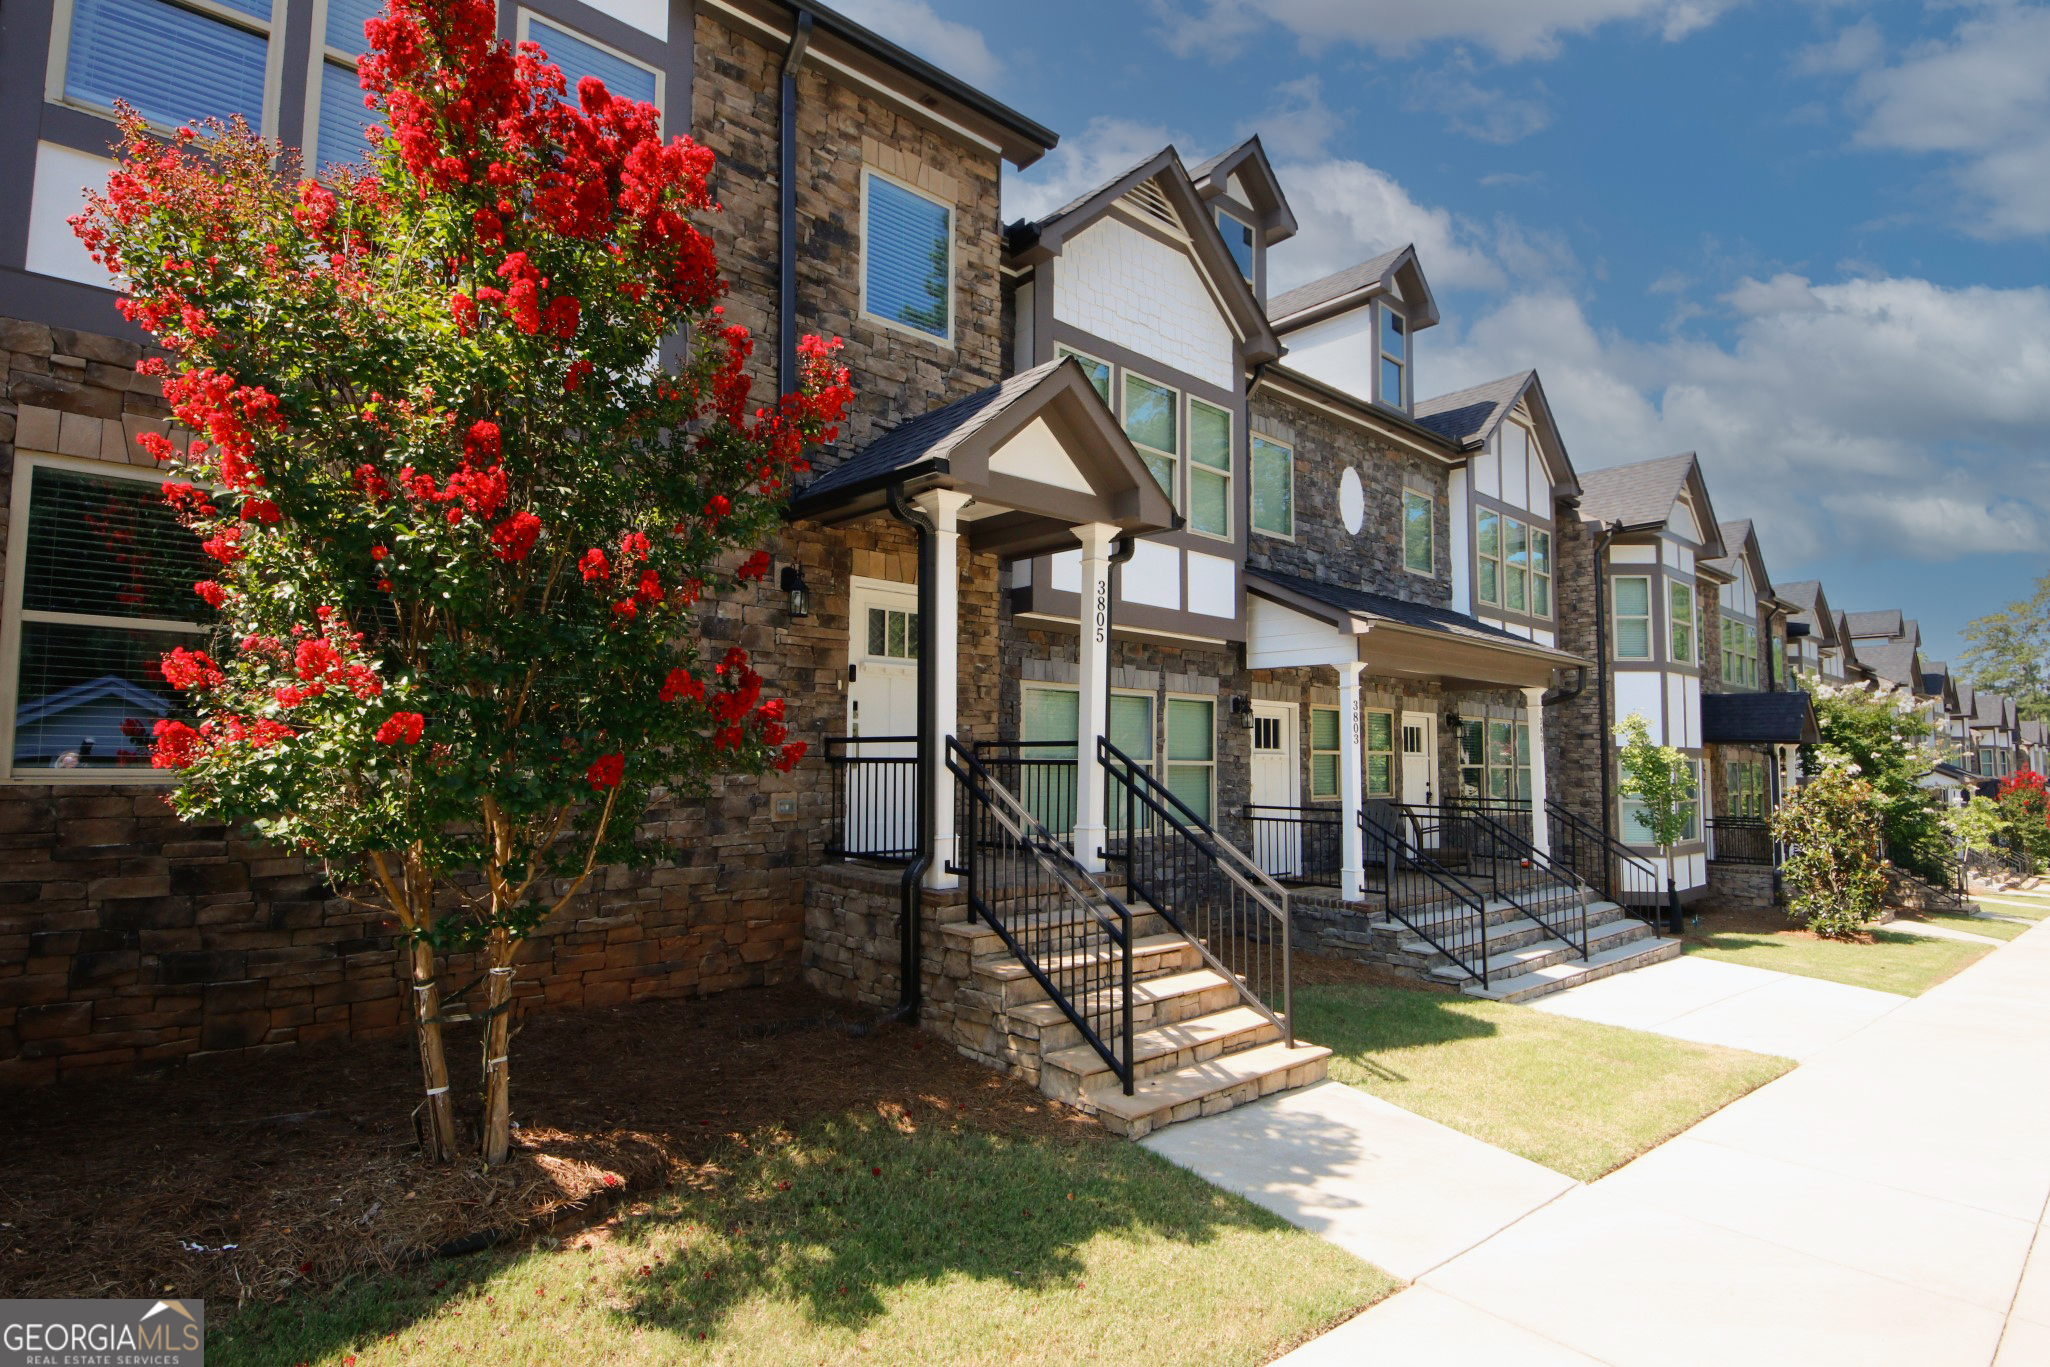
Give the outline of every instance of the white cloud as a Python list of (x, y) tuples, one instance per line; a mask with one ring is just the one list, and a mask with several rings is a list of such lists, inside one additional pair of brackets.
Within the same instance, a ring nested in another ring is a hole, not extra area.
[(1308, 51), (1344, 41), (1368, 47), (1385, 57), (1409, 56), (1418, 46), (1441, 40), (1468, 41), (1485, 48), (1502, 61), (1556, 56), (1565, 35), (1584, 34), (1611, 22), (1637, 21), (1672, 42), (1710, 23), (1741, 0), (1151, 0), (1163, 20), (1162, 37), (1179, 56), (1202, 50), (1224, 58), (1235, 55), (1243, 39), (1264, 22), (1275, 22), (1292, 32)]
[(1552, 120), (1543, 84), (1533, 82), (1529, 94), (1516, 94), (1503, 87), (1501, 76), (1479, 74), (1471, 61), (1462, 54), (1438, 69), (1418, 72), (1411, 78), (1405, 107), (1411, 111), (1442, 115), (1452, 130), (1488, 143), (1509, 144), (1544, 129)]
[(1002, 191), (1002, 213), (1006, 222), (1040, 218), (1085, 193), (1111, 181), (1169, 145), (1173, 138), (1163, 125), (1099, 116), (1077, 135), (1064, 136), (1054, 150), (1022, 174), (1005, 169)]
[(1506, 273), (1491, 253), (1484, 229), (1443, 209), (1421, 206), (1393, 178), (1356, 160), (1335, 158), (1279, 165), (1276, 170), (1300, 227), (1296, 238), (1276, 249), (1269, 265), (1275, 292), (1321, 277), (1398, 246), (1415, 243), (1432, 288), (1499, 288), (1507, 282)]
[(1878, 25), (1869, 16), (1840, 31), (1832, 40), (1802, 49), (1795, 60), (1799, 69), (1811, 73), (1840, 73), (1861, 71), (1875, 64), (1884, 53), (1885, 39)]
[(1004, 66), (991, 51), (982, 33), (972, 26), (941, 17), (927, 0), (837, 0), (836, 7), (850, 18), (897, 43), (971, 85), (992, 89), (1001, 83)]
[(2050, 232), (2050, 7), (1998, 5), (1960, 23), (1950, 40), (1910, 49), (1897, 63), (1865, 70), (1852, 88), (1850, 103), (1865, 119), (1855, 138), (1863, 146), (1952, 157), (1951, 177), (1970, 207), (1969, 230), (1987, 237), (2031, 236)]
[(1419, 338), (1419, 375), (1426, 388), (1440, 393), (1538, 365), (1576, 463), (1586, 470), (1693, 449), (1701, 453), (1719, 516), (1757, 520), (1770, 564), (1788, 565), (1827, 555), (1878, 551), (1940, 561), (1970, 552), (2036, 550), (2050, 524), (2050, 492), (2040, 477), (2050, 419), (2050, 289), (1946, 289), (1917, 278), (1879, 277), (1822, 284), (1785, 274), (1767, 281), (1744, 279), (1722, 301), (1736, 315), (1732, 346), (1679, 338), (1649, 344), (1595, 331), (1575, 298), (1554, 289), (1511, 297), (1456, 336)]
[(1323, 102), (1320, 76), (1313, 73), (1276, 87), (1277, 101), (1255, 121), (1238, 126), (1240, 138), (1257, 132), (1270, 158), (1278, 160), (1321, 158), (1330, 140), (1345, 127), (1345, 116), (1329, 109)]

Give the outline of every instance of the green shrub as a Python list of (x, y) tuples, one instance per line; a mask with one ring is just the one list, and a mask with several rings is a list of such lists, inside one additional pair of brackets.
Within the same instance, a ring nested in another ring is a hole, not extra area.
[(1879, 855), (1881, 837), (1880, 794), (1853, 764), (1836, 762), (1799, 787), (1776, 811), (1772, 820), (1773, 836), (1791, 849), (1783, 866), (1790, 915), (1816, 934), (1831, 939), (1851, 939), (1879, 913), (1885, 885), (1885, 867)]

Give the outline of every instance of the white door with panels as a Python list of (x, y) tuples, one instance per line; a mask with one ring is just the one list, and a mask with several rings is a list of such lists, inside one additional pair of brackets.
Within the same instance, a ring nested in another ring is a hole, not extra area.
[(847, 732), (851, 738), (844, 784), (846, 849), (851, 854), (906, 855), (916, 850), (918, 622), (916, 586), (856, 579), (851, 588)]
[[(1400, 801), (1406, 805), (1432, 806), (1437, 802), (1436, 789), (1438, 774), (1435, 716), (1429, 713), (1404, 711), (1401, 721), (1401, 782)], [(1428, 819), (1412, 823), (1420, 847), (1433, 848), (1437, 845), (1436, 821)]]
[(1251, 800), (1258, 810), (1253, 821), (1254, 859), (1265, 872), (1278, 879), (1302, 876), (1298, 711), (1295, 704), (1257, 701), (1252, 705), (1251, 760)]

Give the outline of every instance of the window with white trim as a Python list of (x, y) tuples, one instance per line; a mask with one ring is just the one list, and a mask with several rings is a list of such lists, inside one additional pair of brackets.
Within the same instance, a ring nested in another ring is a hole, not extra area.
[(1767, 814), (1766, 765), (1761, 759), (1741, 759), (1725, 762), (1727, 816), (1742, 819), (1763, 819)]
[(662, 75), (656, 68), (551, 20), (521, 11), (521, 38), (537, 43), (564, 77), (566, 102), (579, 105), (578, 84), (585, 75), (598, 78), (612, 96), (661, 107)]
[(1106, 405), (1113, 405), (1112, 390), (1112, 367), (1109, 363), (1060, 344), (1056, 349), (1058, 358), (1073, 358), (1082, 368)]
[(1476, 595), (1480, 602), (1522, 615), (1544, 618), (1552, 616), (1552, 538), (1547, 530), (1477, 504), (1475, 517)]
[(1535, 617), (1548, 618), (1552, 615), (1552, 583), (1551, 533), (1534, 526), (1529, 531), (1530, 565), (1530, 614)]
[(203, 646), (212, 616), (192, 587), (209, 576), (211, 563), (162, 499), (162, 476), (111, 465), (101, 469), (27, 455), (17, 455), (9, 535), (21, 558), (6, 587), (4, 625), (0, 625), (0, 716), (9, 776), (43, 782), (69, 770), (134, 769), (138, 777), (152, 773), (149, 756), (155, 722), (189, 716), (185, 697), (165, 681), (159, 660), (174, 648)]
[(1333, 800), (1340, 797), (1341, 711), (1334, 707), (1312, 706), (1310, 710), (1310, 791), (1312, 800)]
[(1293, 508), (1294, 458), (1292, 448), (1275, 440), (1255, 434), (1251, 441), (1251, 526), (1254, 531), (1293, 539), (1294, 533)]
[(1166, 752), (1165, 785), (1180, 802), (1207, 824), (1214, 820), (1215, 794), (1215, 699), (1170, 696), (1166, 703)]
[(1232, 534), (1231, 513), (1232, 416), (1228, 410), (1192, 397), (1189, 402), (1189, 501), (1188, 524), (1191, 532), (1228, 540)]
[(1429, 493), (1406, 488), (1402, 495), (1402, 512), (1403, 562), (1405, 569), (1414, 573), (1431, 574), (1435, 572), (1434, 528), (1435, 501)]
[(1723, 617), (1721, 621), (1722, 641), (1721, 645), (1722, 677), (1730, 684), (1754, 688), (1758, 686), (1760, 658), (1758, 630), (1755, 626), (1731, 617)]
[(1182, 506), (1179, 491), (1179, 395), (1177, 391), (1141, 377), (1127, 373), (1124, 378), (1122, 419), (1125, 432), (1176, 508)]
[(1459, 734), (1460, 790), (1464, 798), (1494, 802), (1530, 801), (1533, 789), (1529, 723), (1496, 718), (1462, 719)]
[(868, 167), (863, 170), (863, 313), (894, 328), (905, 329), (951, 343), (951, 285), (953, 273), (953, 207)]
[(1648, 660), (1652, 658), (1651, 578), (1644, 576), (1617, 576), (1611, 582), (1612, 621), (1615, 658), (1621, 660)]
[(1670, 659), (1675, 663), (1690, 664), (1695, 662), (1695, 640), (1694, 593), (1691, 585), (1674, 580), (1669, 582)]
[(1395, 725), (1393, 711), (1381, 709), (1366, 709), (1363, 713), (1363, 746), (1366, 762), (1365, 795), (1369, 797), (1391, 797), (1394, 791), (1395, 749)]
[(1377, 333), (1379, 343), (1378, 396), (1381, 402), (1391, 407), (1407, 409), (1405, 381), (1408, 363), (1406, 319), (1387, 304), (1377, 306), (1379, 321)]
[(1215, 212), (1217, 226), (1228, 251), (1244, 277), (1250, 282), (1254, 279), (1255, 261), (1255, 245), (1254, 228), (1220, 206)]
[[(1079, 728), (1079, 689), (1070, 686), (1027, 684), (1021, 690), (1021, 740), (1032, 742), (1017, 780), (1021, 800), (1051, 831), (1064, 834), (1072, 828), (1076, 806), (1077, 769), (1063, 762), (1076, 760)], [(1109, 696), (1108, 740), (1143, 770), (1152, 773), (1155, 747), (1153, 694), (1120, 690)], [(1122, 829), (1123, 812), (1112, 811), (1107, 817), (1113, 829)], [(1034, 759), (1055, 762), (1035, 767)]]
[(318, 109), (307, 130), (307, 163), (323, 173), (333, 166), (368, 163), (370, 144), (367, 129), (376, 121), (365, 103), (358, 70), (359, 57), (367, 49), (366, 23), (385, 8), (380, 0), (325, 0), (324, 38), (318, 49)]
[(872, 606), (867, 609), (867, 631), (868, 655), (872, 658), (888, 660), (914, 661), (918, 659), (920, 625), (918, 612)]
[[(1624, 843), (1642, 847), (1655, 847), (1657, 842), (1647, 823), (1644, 805), (1639, 799), (1624, 797), (1620, 801), (1621, 836)], [(1702, 763), (1699, 759), (1689, 761), (1694, 781), (1694, 796), (1682, 804), (1683, 827), (1677, 843), (1697, 842), (1701, 837), (1700, 817)]]
[(273, 0), (70, 0), (68, 26), (59, 30), (60, 51), (51, 65), (51, 97), (110, 113), (117, 98), (136, 108), (150, 122), (167, 128), (210, 117), (228, 119), (239, 114), (253, 131), (267, 129), (269, 52), (274, 20)]

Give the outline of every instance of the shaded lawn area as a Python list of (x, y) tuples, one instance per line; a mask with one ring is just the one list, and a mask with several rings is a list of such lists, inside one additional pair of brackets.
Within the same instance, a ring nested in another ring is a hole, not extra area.
[(1332, 1048), (1331, 1077), (1582, 1181), (1600, 1177), (1794, 1066), (1789, 1060), (1555, 1016), (1522, 1006), (1447, 994), (1364, 984), (1299, 986), (1294, 994), (1300, 1036)]
[(1907, 996), (1917, 996), (1990, 952), (1997, 946), (1916, 935), (1875, 927), (1858, 941), (1828, 940), (1791, 925), (1782, 909), (1715, 909), (1702, 911), (1698, 924), (1690, 923), (1683, 939), (1683, 952), (1774, 971), (1817, 978)]
[(990, 1134), (913, 1106), (845, 1115), (795, 1133), (767, 1131), (737, 1142), (694, 1177), (616, 1222), (551, 1248), (429, 1266), (274, 1307), (249, 1308), (209, 1340), (209, 1361), (224, 1366), (285, 1363), (435, 1364), (457, 1362), (808, 1364), (850, 1362), (952, 1364), (1167, 1362), (1201, 1364), (1259, 1364), (1394, 1290), (1393, 1278), (1127, 1142)]

